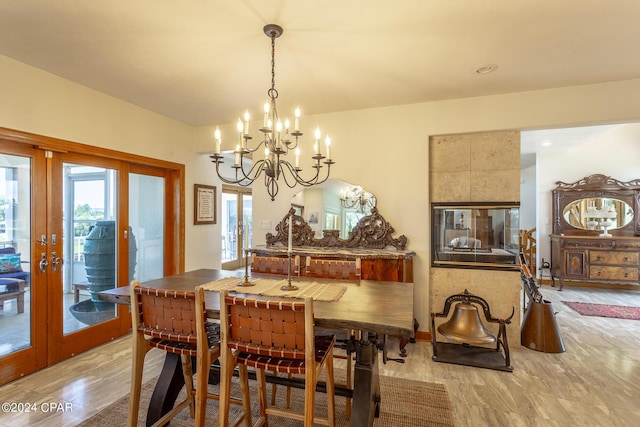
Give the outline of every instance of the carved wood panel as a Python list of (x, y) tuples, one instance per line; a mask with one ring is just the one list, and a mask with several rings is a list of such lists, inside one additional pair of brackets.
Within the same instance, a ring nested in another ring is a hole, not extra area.
[(287, 214), (276, 227), (276, 235), (267, 232), (266, 239), (267, 245), (273, 245), (277, 243), (288, 245), (289, 220), (292, 219), (292, 246), (324, 247), (329, 248), (352, 248), (383, 249), (387, 247), (394, 247), (400, 250), (405, 250), (407, 243), (407, 237), (402, 235), (395, 239), (392, 235), (396, 230), (379, 214), (377, 208), (372, 208), (371, 215), (363, 217), (351, 232), (348, 239), (339, 238), (339, 230), (324, 230), (322, 238), (316, 238), (313, 230), (303, 217), (295, 214), (295, 209), (291, 208)]

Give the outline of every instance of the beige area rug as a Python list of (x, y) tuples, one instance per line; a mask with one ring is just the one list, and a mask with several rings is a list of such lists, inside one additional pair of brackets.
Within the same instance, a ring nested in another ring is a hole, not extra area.
[(304, 281), (296, 280), (291, 283), (299, 288), (297, 290), (285, 291), (279, 288), (288, 284), (287, 278), (278, 279), (253, 278), (254, 286), (239, 286), (237, 285), (245, 279), (233, 278), (225, 278), (202, 285), (205, 290), (216, 291), (227, 290), (242, 293), (283, 298), (299, 298), (310, 297), (315, 300), (329, 302), (334, 301), (338, 301), (347, 290), (347, 285), (338, 283), (325, 283), (313, 281)]
[[(429, 426), (446, 427), (454, 426), (450, 402), (444, 385), (381, 376), (380, 380), (382, 400), (380, 418), (375, 419), (374, 427), (425, 427)], [(125, 396), (82, 423), (82, 427), (126, 426), (129, 396)], [(145, 426), (146, 412), (155, 381), (151, 381), (142, 386), (141, 408), (138, 420), (138, 426)], [(349, 423), (345, 415), (345, 397), (336, 396), (336, 427), (347, 427)], [(170, 425), (180, 427), (193, 426), (193, 420), (189, 415), (189, 409), (187, 408), (171, 420)], [(281, 427), (300, 427), (304, 423), (269, 415), (270, 425)], [(217, 420), (218, 402), (214, 400), (208, 400), (207, 409), (207, 425), (218, 425), (211, 420)], [(256, 423), (258, 410), (257, 393), (255, 381), (250, 381), (251, 395), (252, 421)], [(304, 390), (292, 388), (292, 408), (304, 408)], [(316, 415), (326, 417), (326, 396), (319, 392), (316, 397)], [(278, 386), (277, 403), (283, 406), (287, 389), (283, 386)], [(240, 407), (231, 404), (231, 423), (242, 412)], [(235, 384), (234, 395), (239, 396), (239, 387)], [(217, 386), (210, 386), (212, 391), (217, 392)], [(182, 392), (178, 401), (184, 397)], [(269, 397), (271, 387), (268, 386)]]

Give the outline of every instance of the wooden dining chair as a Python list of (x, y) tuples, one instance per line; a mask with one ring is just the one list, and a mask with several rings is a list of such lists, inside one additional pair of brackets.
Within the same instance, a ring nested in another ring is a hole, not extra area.
[[(314, 335), (315, 326), (313, 312), (313, 301), (310, 297), (303, 300), (274, 301), (246, 298), (229, 294), (226, 290), (220, 295), (221, 353), (220, 426), (227, 427), (229, 408), (228, 399), (233, 372), (236, 365), (241, 373), (251, 367), (255, 369), (258, 383), (258, 398), (260, 405), (260, 418), (256, 426), (268, 426), (268, 415), (275, 415), (303, 421), (305, 427), (311, 427), (316, 423), (331, 426), (335, 426), (335, 405), (333, 363), (333, 349), (336, 339), (335, 335), (319, 336)], [(304, 376), (304, 413), (296, 412), (288, 408), (279, 408), (267, 404), (265, 371)], [(328, 414), (327, 418), (314, 417), (315, 393), (319, 375), (326, 367), (326, 390)]]
[[(189, 405), (191, 417), (195, 417), (195, 426), (204, 426), (207, 398), (217, 399), (218, 396), (208, 392), (208, 380), (211, 363), (220, 356), (220, 330), (218, 324), (207, 322), (202, 292), (155, 289), (141, 286), (135, 279), (130, 286), (133, 339), (131, 390), (129, 402), (128, 427), (136, 427), (139, 409), (142, 377), (145, 356), (152, 347), (180, 355), (186, 390), (186, 397), (171, 410), (157, 421), (153, 426), (162, 426)], [(250, 409), (247, 401), (232, 399), (231, 403), (244, 405), (244, 412), (242, 417), (250, 427)], [(193, 383), (192, 357), (197, 359), (196, 388)]]

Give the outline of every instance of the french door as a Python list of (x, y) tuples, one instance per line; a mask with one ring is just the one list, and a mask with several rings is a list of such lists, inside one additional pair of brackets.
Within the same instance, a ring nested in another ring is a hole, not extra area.
[[(132, 279), (146, 281), (179, 271), (183, 264), (176, 255), (179, 251), (180, 221), (174, 209), (180, 196), (175, 195), (175, 173), (162, 168), (144, 166), (109, 156), (88, 155), (78, 152), (42, 150), (31, 144), (21, 144), (3, 140), (0, 132), (0, 265), (0, 384), (4, 383), (72, 356), (127, 333), (130, 328), (130, 311), (125, 307), (101, 301), (98, 296), (99, 291), (129, 284)], [(11, 260), (18, 260), (17, 264), (26, 276), (24, 281), (9, 278)]]
[(242, 187), (235, 187), (223, 185), (222, 190), (221, 217), (222, 241), (221, 252), (222, 268), (229, 270), (239, 268), (244, 265), (244, 248), (251, 248), (252, 230), (252, 197), (250, 188)]

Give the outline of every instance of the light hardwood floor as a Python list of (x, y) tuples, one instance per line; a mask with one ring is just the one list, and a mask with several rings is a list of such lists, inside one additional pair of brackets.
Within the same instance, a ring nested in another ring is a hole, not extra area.
[[(512, 373), (433, 362), (431, 343), (408, 344), (409, 354), (404, 364), (393, 363), (380, 364), (381, 374), (444, 384), (449, 393), (457, 426), (640, 426), (640, 321), (581, 316), (560, 302), (562, 300), (640, 306), (640, 291), (610, 291), (565, 287), (564, 292), (545, 286), (541, 289), (545, 299), (552, 301), (567, 349), (567, 353), (555, 354), (543, 353), (512, 345)], [(129, 338), (125, 337), (4, 386), (0, 387), (0, 402), (56, 403), (71, 404), (71, 411), (57, 413), (15, 414), (0, 413), (0, 426), (73, 426), (129, 392), (130, 358)], [(163, 352), (151, 351), (145, 371), (145, 381), (158, 375), (163, 357)]]

